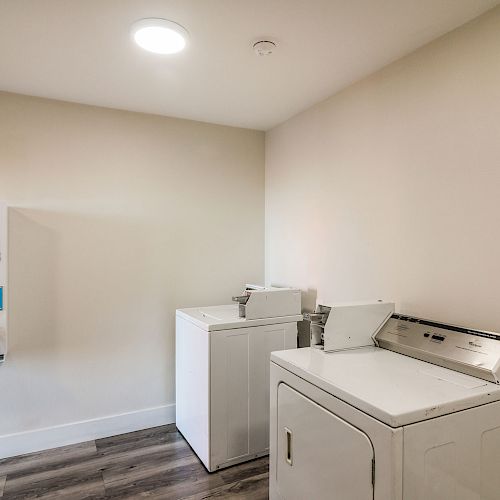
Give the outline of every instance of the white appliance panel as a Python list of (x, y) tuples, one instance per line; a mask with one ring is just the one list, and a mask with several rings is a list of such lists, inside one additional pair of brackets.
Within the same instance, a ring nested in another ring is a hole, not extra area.
[[(213, 395), (212, 401), (216, 404), (214, 398), (220, 395), (220, 383), (225, 385), (224, 397), (225, 402), (221, 404), (225, 407), (225, 427), (224, 440), (226, 444), (225, 452), (222, 457), (222, 461), (236, 459), (249, 453), (249, 431), (250, 427), (249, 416), (249, 401), (248, 392), (250, 371), (249, 362), (249, 342), (250, 336), (247, 331), (242, 333), (242, 329), (234, 331), (230, 330), (228, 334), (218, 336), (217, 340), (223, 339), (223, 346), (214, 341), (212, 353), (213, 364), (224, 367), (224, 381), (218, 380), (216, 376), (211, 378), (211, 391)], [(214, 435), (214, 452), (216, 448), (217, 437)], [(226, 353), (218, 352), (218, 348), (222, 348)], [(215, 407), (213, 415), (217, 415)], [(215, 421), (211, 426), (215, 428)]]
[(272, 325), (256, 332), (251, 336), (250, 355), (250, 362), (252, 367), (253, 377), (249, 387), (250, 413), (250, 419), (253, 423), (249, 440), (252, 444), (251, 452), (262, 449), (269, 450), (269, 401), (270, 393), (269, 388), (270, 356), (273, 351), (296, 348), (296, 324), (285, 324), (283, 325)]
[[(277, 460), (276, 458), (278, 493), (281, 498), (288, 500), (302, 500), (306, 498), (312, 498), (316, 500), (332, 499), (332, 491), (341, 500), (373, 500), (373, 469), (374, 451), (369, 438), (359, 430), (288, 386), (282, 383), (278, 388), (277, 431)], [(326, 464), (319, 468), (318, 464)]]
[(246, 304), (240, 304), (240, 312), (242, 309), (245, 318), (251, 320), (263, 318), (281, 317), (301, 314), (301, 291), (297, 289), (283, 288), (263, 288), (257, 290), (247, 291), (248, 297)]
[(274, 353), (271, 358), (275, 362), (344, 401), (393, 427), (398, 427), (500, 400), (500, 386), (496, 384), (377, 347), (367, 347), (356, 349), (326, 353), (312, 347)]
[(480, 473), (480, 485), (481, 499), (488, 500), (493, 500), (499, 496), (500, 488), (500, 426), (497, 426), (482, 432), (481, 441), (481, 454), (480, 458), (481, 462)]
[[(197, 308), (195, 312), (196, 322), (186, 318), (187, 310), (179, 311), (176, 317), (176, 418), (177, 426), (209, 471), (212, 471), (267, 454), (269, 449), (269, 420), (268, 413), (269, 391), (269, 371), (270, 353), (278, 349), (290, 349), (296, 347), (297, 335), (297, 322), (274, 323), (267, 325), (211, 330), (198, 324)], [(222, 305), (228, 315), (233, 314)], [(237, 312), (238, 307), (229, 307)]]
[(176, 426), (194, 449), (201, 461), (208, 467), (209, 459), (209, 382), (210, 378), (209, 365), (209, 337), (206, 332), (197, 327), (192, 323), (177, 316), (176, 323)]
[[(431, 416), (426, 419), (392, 428), (335, 396), (341, 386), (345, 395), (358, 384), (346, 385), (343, 370), (325, 372), (325, 366), (341, 358), (316, 351), (323, 356), (323, 365), (319, 369), (315, 363), (309, 364), (309, 372), (303, 365), (297, 366), (289, 362), (286, 368), (275, 363), (275, 359), (282, 355), (290, 361), (288, 352), (272, 354), (271, 371), (271, 413), (270, 500), (288, 500), (287, 482), (296, 480), (281, 476), (280, 461), (283, 451), (279, 435), (284, 424), (280, 419), (280, 390), (284, 383), (302, 395), (350, 424), (367, 435), (373, 444), (375, 460), (374, 500), (500, 500), (500, 401), (496, 400), (466, 408), (459, 402), (448, 405), (457, 385), (459, 391), (476, 391), (486, 387), (493, 392), (499, 389), (497, 385), (422, 362), (426, 367), (421, 375), (396, 380), (395, 385), (371, 383), (378, 378), (378, 371), (391, 370), (380, 365), (371, 364), (371, 370), (363, 372), (361, 379), (357, 370), (350, 370), (350, 378), (367, 385), (365, 396), (372, 390), (388, 394), (400, 383), (398, 397), (403, 397), (403, 392), (411, 401), (415, 392), (420, 392), (421, 376), (439, 380), (443, 374), (442, 385), (434, 387), (432, 381), (431, 392), (439, 393), (436, 387), (440, 387), (442, 401), (446, 402), (447, 411), (443, 416), (431, 417), (441, 409), (428, 409)], [(317, 451), (322, 460), (311, 459), (311, 470), (317, 475), (331, 470), (330, 463), (322, 455), (332, 448), (324, 443), (328, 440), (312, 432), (307, 446)], [(326, 484), (316, 495), (325, 495), (332, 500), (344, 500), (344, 494), (337, 494), (335, 489)], [(314, 421), (313, 411), (303, 404), (303, 422)], [(351, 363), (354, 367), (367, 360), (361, 349), (353, 352), (360, 359)], [(411, 366), (418, 360), (397, 354), (390, 353)], [(390, 399), (380, 399), (390, 405)], [(395, 361), (394, 367), (400, 367), (399, 362)], [(391, 364), (390, 357), (383, 360)], [(471, 398), (470, 403), (479, 401)]]
[(237, 304), (227, 304), (229, 305), (210, 306), (189, 308), (176, 310), (176, 315), (182, 317), (186, 320), (196, 324), (198, 327), (207, 331), (214, 331), (227, 330), (235, 328), (241, 328), (301, 321), (304, 317), (300, 314), (296, 314), (287, 316), (251, 319), (239, 317), (239, 308)]
[[(394, 429), (384, 424), (344, 402), (286, 369), (271, 361), (270, 374), (271, 393), (270, 398), (270, 500), (287, 500), (279, 493), (278, 486), (277, 461), (282, 455), (278, 450), (279, 433), (278, 422), (278, 388), (285, 384), (337, 417), (348, 423), (369, 437), (374, 450), (375, 460), (375, 479), (374, 500), (402, 500), (403, 429), (399, 428)], [(327, 460), (313, 460), (314, 472), (312, 477), (306, 481), (313, 481), (317, 474), (326, 476), (332, 472), (329, 455), (332, 447), (325, 447), (323, 433), (311, 433), (308, 446), (322, 457), (326, 454)], [(345, 500), (334, 494), (334, 490), (328, 485), (329, 499), (334, 500)], [(313, 498), (312, 495), (304, 498)]]
[(269, 453), (269, 420), (268, 416), (269, 396), (269, 369), (270, 353), (276, 350), (291, 348), (296, 345), (297, 328), (295, 323), (286, 323), (277, 325), (262, 326), (219, 331), (211, 334), (211, 380), (210, 384), (211, 396), (210, 436), (211, 448), (211, 470)]
[(499, 500), (500, 493), (500, 402), (490, 404), (404, 427), (404, 500)]
[(375, 301), (368, 303), (339, 304), (332, 306), (324, 331), (324, 350), (327, 352), (373, 345), (373, 337), (384, 324), (394, 311), (395, 304), (390, 302)]
[(377, 346), (409, 356), (466, 374), (496, 383), (500, 383), (500, 333), (477, 330), (398, 314), (393, 314), (374, 338)]

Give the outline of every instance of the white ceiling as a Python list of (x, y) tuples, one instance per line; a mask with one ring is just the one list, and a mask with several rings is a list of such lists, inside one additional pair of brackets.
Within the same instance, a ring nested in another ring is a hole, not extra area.
[[(500, 0), (0, 0), (0, 89), (15, 92), (103, 106), (259, 129), (268, 129), (353, 82), (497, 5)], [(162, 17), (176, 21), (186, 27), (192, 36), (187, 52), (171, 56), (159, 56), (142, 51), (131, 42), (129, 28), (134, 21), (146, 17)], [(279, 42), (279, 50), (270, 57), (258, 57), (252, 52), (251, 43), (261, 37), (271, 37)]]

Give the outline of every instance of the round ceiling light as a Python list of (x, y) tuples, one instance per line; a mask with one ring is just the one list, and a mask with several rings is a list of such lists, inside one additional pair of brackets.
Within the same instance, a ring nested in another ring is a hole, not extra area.
[(175, 22), (164, 19), (156, 18), (149, 18), (137, 21), (132, 26), (132, 35), (135, 41), (141, 48), (157, 54), (173, 54), (181, 51), (186, 47), (188, 39), (188, 34), (187, 30)]

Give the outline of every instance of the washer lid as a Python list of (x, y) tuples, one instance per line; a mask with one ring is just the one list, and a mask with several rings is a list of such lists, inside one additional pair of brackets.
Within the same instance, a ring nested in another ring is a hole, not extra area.
[(398, 427), (459, 411), (491, 402), (500, 400), (500, 386), (489, 382), (374, 346), (357, 349), (326, 353), (317, 349), (306, 348), (275, 352), (271, 356), (271, 360), (275, 363), (340, 399), (392, 427)]
[(176, 315), (193, 323), (199, 327), (207, 331), (215, 331), (231, 329), (282, 323), (296, 322), (302, 320), (302, 315), (285, 316), (269, 318), (253, 319), (239, 318), (239, 309), (237, 304), (230, 305), (212, 306), (181, 309), (176, 310)]

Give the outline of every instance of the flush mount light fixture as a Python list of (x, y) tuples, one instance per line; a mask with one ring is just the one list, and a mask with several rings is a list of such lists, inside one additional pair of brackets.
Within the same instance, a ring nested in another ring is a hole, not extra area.
[(149, 18), (139, 20), (132, 25), (131, 32), (135, 42), (142, 48), (151, 52), (158, 54), (173, 54), (181, 51), (186, 47), (189, 36), (187, 30), (175, 22), (159, 18)]

